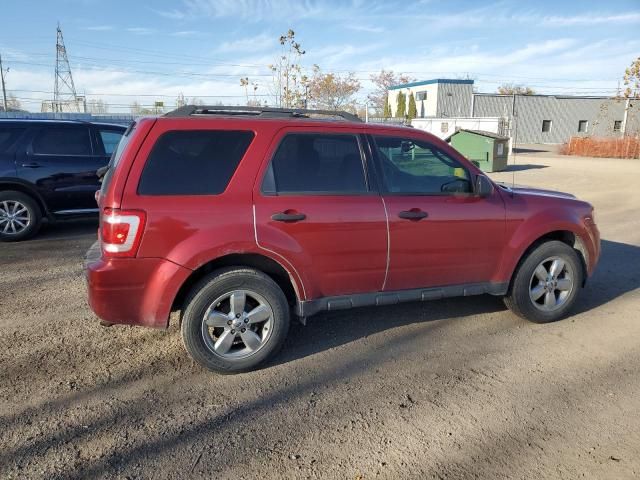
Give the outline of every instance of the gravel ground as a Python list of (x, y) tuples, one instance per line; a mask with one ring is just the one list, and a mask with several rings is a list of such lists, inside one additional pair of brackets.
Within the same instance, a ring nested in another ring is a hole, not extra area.
[[(0, 246), (0, 478), (495, 478), (637, 478), (640, 474), (640, 197), (640, 161), (558, 157), (546, 152), (531, 151), (516, 158), (516, 183), (570, 191), (595, 204), (603, 241), (603, 255), (597, 272), (583, 292), (573, 317), (551, 325), (535, 325), (512, 316), (497, 298), (486, 296), (323, 314), (310, 319), (307, 328), (295, 324), (282, 354), (260, 371), (234, 376), (217, 376), (195, 365), (182, 349), (175, 321), (167, 331), (125, 327), (101, 328), (86, 304), (81, 258), (95, 237), (95, 224), (83, 222), (51, 227), (34, 241)], [(511, 181), (512, 171), (492, 176)]]

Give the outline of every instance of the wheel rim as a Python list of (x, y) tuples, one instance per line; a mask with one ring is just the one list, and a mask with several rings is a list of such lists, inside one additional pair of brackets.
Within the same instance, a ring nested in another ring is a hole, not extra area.
[(558, 256), (554, 256), (546, 259), (539, 264), (534, 271), (530, 280), (529, 295), (534, 306), (540, 310), (547, 312), (554, 311), (564, 306), (570, 297), (574, 287), (574, 275), (571, 265), (564, 259)]
[(219, 297), (207, 309), (202, 319), (202, 334), (204, 342), (209, 351), (218, 356), (228, 359), (236, 359), (249, 357), (262, 349), (271, 336), (273, 323), (273, 310), (265, 298), (255, 292), (248, 290), (234, 290)]
[(0, 202), (0, 233), (8, 235), (17, 235), (25, 231), (29, 226), (31, 222), (31, 216), (27, 207), (21, 202), (13, 200), (8, 200)]

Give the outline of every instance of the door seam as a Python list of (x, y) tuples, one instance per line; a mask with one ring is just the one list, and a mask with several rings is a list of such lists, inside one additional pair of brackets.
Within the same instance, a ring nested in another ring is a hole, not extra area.
[(307, 298), (303, 280), (293, 265), (282, 255), (276, 252), (265, 247), (260, 245), (258, 238), (257, 230), (256, 209), (255, 203), (253, 203), (252, 206), (253, 217), (254, 237), (256, 244), (258, 248), (273, 254), (280, 258), (283, 261), (290, 267), (298, 278), (298, 280), (302, 289), (302, 300), (306, 300)]
[(390, 230), (388, 213), (385, 200), (381, 194), (380, 199), (381, 199), (385, 214), (386, 225), (387, 241), (387, 249), (385, 273), (381, 291), (385, 291), (384, 290), (386, 286), (389, 269), (390, 263)]

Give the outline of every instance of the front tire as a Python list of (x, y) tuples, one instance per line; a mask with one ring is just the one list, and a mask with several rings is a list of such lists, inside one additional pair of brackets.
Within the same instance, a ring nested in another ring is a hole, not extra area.
[(40, 228), (42, 219), (42, 215), (39, 207), (36, 201), (30, 196), (18, 191), (2, 191), (0, 194), (0, 241), (8, 242), (24, 240), (36, 234)]
[(584, 276), (583, 267), (576, 251), (565, 243), (558, 241), (548, 241), (533, 249), (520, 265), (513, 279), (510, 290), (504, 300), (507, 307), (519, 316), (536, 323), (546, 323), (555, 321), (566, 317), (575, 303), (578, 292), (582, 285)]
[(288, 332), (290, 320), (289, 306), (282, 290), (271, 278), (263, 273), (253, 269), (238, 267), (213, 272), (196, 284), (186, 300), (181, 329), (184, 346), (193, 359), (206, 368), (216, 372), (226, 374), (252, 370), (276, 354), (283, 344)]

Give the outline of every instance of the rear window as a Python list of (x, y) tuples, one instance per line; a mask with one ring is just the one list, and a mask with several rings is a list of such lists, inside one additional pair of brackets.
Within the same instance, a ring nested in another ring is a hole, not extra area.
[(92, 149), (89, 129), (85, 127), (74, 127), (49, 127), (43, 128), (33, 141), (33, 153), (47, 155), (92, 155)]
[(25, 128), (15, 127), (0, 127), (0, 153), (8, 150), (15, 142), (18, 138), (25, 130)]
[(163, 134), (155, 144), (144, 168), (138, 187), (138, 195), (214, 195), (222, 193), (226, 188), (240, 161), (247, 150), (254, 136), (253, 131), (191, 130), (189, 131), (171, 131)]

